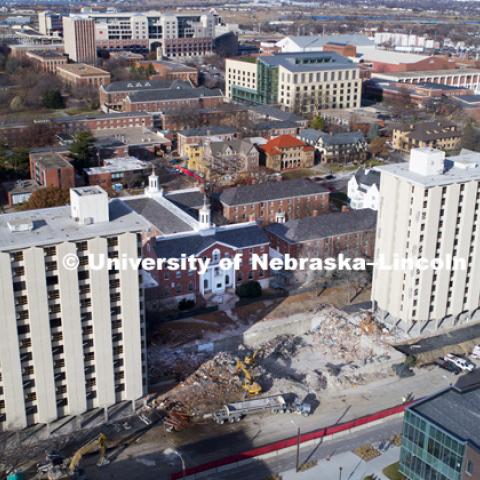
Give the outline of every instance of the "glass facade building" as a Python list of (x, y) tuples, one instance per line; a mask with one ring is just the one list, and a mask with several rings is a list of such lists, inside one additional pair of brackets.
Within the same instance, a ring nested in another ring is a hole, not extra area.
[(400, 463), (400, 471), (410, 480), (461, 480), (463, 459), (465, 454), (466, 443), (459, 440), (412, 410), (408, 408), (405, 413)]

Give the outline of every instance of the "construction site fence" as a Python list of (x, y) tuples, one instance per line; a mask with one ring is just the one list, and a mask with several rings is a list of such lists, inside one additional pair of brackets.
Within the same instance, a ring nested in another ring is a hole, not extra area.
[[(298, 441), (297, 436), (292, 437), (259, 447), (248, 450), (200, 465), (188, 468), (184, 472), (180, 471), (172, 473), (171, 479), (176, 480), (187, 476), (201, 473), (210, 470), (257, 457), (288, 448), (296, 445)], [(300, 435), (300, 444), (334, 435), (372, 423), (396, 415), (401, 414), (413, 402), (409, 402), (382, 410), (353, 420), (331, 426), (325, 427), (306, 433)]]

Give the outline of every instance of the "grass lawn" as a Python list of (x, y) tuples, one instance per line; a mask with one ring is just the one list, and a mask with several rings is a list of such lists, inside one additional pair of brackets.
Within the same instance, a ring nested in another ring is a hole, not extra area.
[(383, 474), (388, 478), (391, 480), (406, 480), (404, 476), (399, 472), (399, 462), (397, 462), (387, 467), (383, 470)]

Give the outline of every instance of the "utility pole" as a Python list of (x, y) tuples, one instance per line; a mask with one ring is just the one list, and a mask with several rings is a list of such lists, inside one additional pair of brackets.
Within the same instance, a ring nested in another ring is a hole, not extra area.
[(299, 471), (300, 465), (300, 427), (297, 427), (297, 440), (296, 459), (296, 470), (297, 474)]
[(341, 465), (339, 468), (339, 480), (342, 480), (342, 474), (343, 468)]

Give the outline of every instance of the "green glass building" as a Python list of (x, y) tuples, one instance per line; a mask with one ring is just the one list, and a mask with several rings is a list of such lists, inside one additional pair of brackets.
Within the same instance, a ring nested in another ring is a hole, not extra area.
[(400, 471), (409, 480), (480, 480), (480, 375), (475, 372), (464, 377), (454, 386), (433, 396), (420, 401), (407, 408), (405, 412), (400, 463)]

